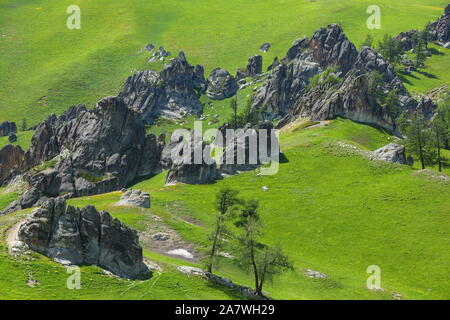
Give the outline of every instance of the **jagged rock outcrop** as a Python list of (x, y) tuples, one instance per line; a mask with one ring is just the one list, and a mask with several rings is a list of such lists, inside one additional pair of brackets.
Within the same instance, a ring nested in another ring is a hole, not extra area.
[(146, 274), (148, 270), (143, 261), (142, 248), (139, 244), (137, 233), (117, 219), (113, 218), (105, 211), (99, 212), (92, 206), (87, 206), (82, 209), (67, 206), (64, 198), (56, 198), (43, 203), (41, 207), (35, 210), (20, 227), (18, 233), (18, 240), (24, 242), (31, 249), (52, 258), (61, 263), (75, 265), (97, 265), (121, 277), (134, 279)]
[(371, 153), (370, 158), (372, 160), (377, 160), (401, 164), (407, 164), (407, 160), (405, 154), (405, 147), (394, 143), (391, 143), (381, 148), (376, 150)]
[(416, 30), (408, 30), (410, 31), (402, 32), (393, 39), (394, 40), (401, 43), (402, 45), (402, 49), (405, 51), (409, 51), (414, 49), (415, 48), (415, 44), (414, 39), (418, 35), (418, 31)]
[[(428, 39), (435, 42), (439, 45), (448, 48), (450, 45), (450, 4), (448, 4), (444, 11), (444, 13), (438, 20), (434, 22), (429, 25), (429, 34)], [(403, 50), (407, 51), (415, 49), (415, 40), (419, 33), (419, 30), (411, 30), (404, 32), (402, 32), (393, 39), (401, 42)]]
[(151, 204), (150, 197), (150, 195), (139, 190), (127, 190), (121, 197), (118, 203), (116, 204), (119, 206), (135, 206), (145, 208), (150, 208)]
[(0, 186), (4, 186), (6, 184), (11, 180), (19, 173), (20, 169), (24, 156), (24, 152), (20, 146), (14, 146), (9, 144), (4, 147), (0, 150)]
[[(266, 119), (279, 119), (285, 117), (281, 122), (281, 126), (301, 116), (310, 118), (314, 120), (324, 120), (342, 116), (356, 121), (372, 123), (393, 130), (395, 126), (392, 115), (378, 105), (372, 94), (369, 82), (370, 75), (374, 71), (381, 75), (382, 81), (380, 90), (385, 94), (395, 89), (398, 94), (400, 102), (403, 108), (414, 108), (418, 103), (412, 99), (390, 64), (380, 55), (370, 48), (364, 47), (358, 52), (353, 44), (348, 40), (343, 31), (338, 25), (333, 24), (316, 32), (311, 40), (305, 38), (295, 41), (280, 65), (273, 69), (266, 82), (256, 93), (253, 103), (253, 108), (260, 111), (261, 116)], [(321, 73), (328, 67), (335, 67), (337, 71), (331, 74), (339, 79), (338, 83), (323, 87), (309, 88), (311, 78)]]
[(269, 66), (267, 69), (267, 71), (270, 71), (276, 68), (280, 63), (278, 57), (275, 57), (273, 61)]
[(3, 136), (8, 136), (13, 133), (16, 133), (17, 131), (17, 127), (15, 122), (3, 121), (5, 122), (0, 123), (0, 137)]
[(169, 64), (163, 68), (160, 72), (146, 70), (136, 72), (126, 80), (123, 92), (119, 95), (124, 99), (124, 103), (131, 107), (134, 111), (139, 112), (146, 123), (152, 124), (156, 118), (161, 117), (172, 119), (177, 119), (182, 118), (189, 114), (199, 114), (202, 110), (202, 106), (199, 100), (199, 96), (197, 92), (202, 92), (206, 89), (203, 67), (199, 65), (196, 67), (189, 65), (183, 52), (180, 52), (178, 57), (171, 59)]
[(283, 116), (290, 112), (296, 100), (303, 95), (309, 83), (309, 80), (315, 75), (322, 71), (318, 63), (311, 62), (300, 60), (295, 60), (288, 64), (281, 64), (274, 69), (272, 73), (268, 77), (266, 82), (256, 93), (253, 102), (253, 107), (261, 111), (261, 115), (266, 119), (272, 119)]
[(261, 55), (254, 55), (248, 59), (248, 63), (246, 69), (246, 76), (249, 77), (253, 77), (258, 75), (262, 73), (262, 70), (263, 60)]
[[(166, 185), (178, 183), (195, 184), (211, 183), (222, 178), (223, 175), (231, 175), (243, 171), (253, 170), (265, 163), (272, 161), (279, 161), (279, 157), (273, 157), (273, 152), (280, 153), (278, 141), (276, 137), (271, 130), (273, 126), (271, 122), (261, 122), (253, 128), (249, 124), (244, 128), (236, 130), (234, 136), (228, 136), (226, 131), (231, 128), (227, 122), (217, 130), (214, 142), (208, 145), (203, 142), (200, 137), (195, 139), (195, 133), (191, 132), (188, 136), (187, 144), (184, 143), (184, 139), (177, 142), (173, 141), (164, 153), (163, 158), (170, 158), (170, 169), (166, 178)], [(217, 152), (221, 155), (216, 163), (216, 159), (211, 157), (211, 151), (213, 147), (216, 151), (220, 149), (224, 152)], [(203, 155), (201, 159), (197, 161), (195, 154), (199, 155)], [(264, 135), (262, 129), (266, 130)]]
[(217, 68), (213, 70), (208, 78), (208, 83), (207, 96), (212, 99), (217, 100), (222, 100), (231, 97), (236, 94), (238, 89), (238, 85), (236, 79), (227, 71), (221, 68)]

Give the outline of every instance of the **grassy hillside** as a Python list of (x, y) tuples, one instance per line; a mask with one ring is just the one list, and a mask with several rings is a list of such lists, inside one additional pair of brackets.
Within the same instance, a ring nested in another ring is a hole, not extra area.
[[(190, 185), (164, 186), (165, 173), (132, 186), (152, 193), (152, 209), (116, 208), (121, 192), (69, 200), (72, 205), (81, 206), (91, 204), (106, 210), (143, 234), (164, 227), (175, 231), (182, 239), (179, 245), (189, 246), (201, 254), (213, 221), (213, 203), (215, 193), (225, 185), (239, 190), (243, 198), (257, 198), (261, 204), (261, 213), (265, 226), (265, 243), (280, 243), (294, 264), (294, 271), (284, 274), (266, 288), (266, 293), (277, 299), (392, 299), (392, 292), (398, 293), (405, 299), (449, 299), (448, 269), (448, 257), (450, 213), (450, 186), (406, 166), (369, 161), (351, 149), (339, 147), (338, 141), (354, 145), (364, 150), (373, 150), (393, 140), (389, 134), (372, 127), (339, 119), (322, 126), (308, 127), (301, 123), (281, 133), (281, 143), (288, 162), (282, 163), (278, 174), (274, 176), (258, 176), (253, 171), (233, 176), (209, 185)], [(63, 268), (39, 255), (36, 261), (16, 261), (6, 255), (4, 243), (0, 249), (0, 270), (9, 270), (0, 273), (0, 296), (40, 298), (140, 298), (144, 299), (233, 298), (233, 294), (209, 285), (199, 278), (188, 278), (174, 269), (178, 265), (191, 265), (188, 262), (158, 254), (144, 243), (146, 257), (162, 266), (164, 270), (160, 278), (155, 277), (145, 282), (124, 281), (106, 277), (96, 267), (83, 267), (83, 280), (87, 287), (77, 291), (62, 290), (66, 276)], [(251, 278), (236, 267), (232, 261), (225, 259), (218, 273), (231, 278), (237, 283), (251, 285)], [(383, 293), (366, 289), (367, 269), (371, 264), (381, 267)], [(329, 275), (328, 279), (310, 279), (303, 274), (304, 267), (317, 270)], [(0, 218), (0, 230), (4, 230), (24, 213)], [(29, 272), (41, 285), (30, 289), (26, 284)], [(268, 191), (263, 193), (262, 186), (268, 186)], [(153, 216), (159, 217), (162, 221), (157, 223)], [(232, 254), (233, 248), (225, 248)], [(48, 277), (49, 271), (56, 276)]]
[[(360, 45), (368, 31), (366, 27), (366, 8), (374, 2), (367, 0), (286, 0), (275, 2), (268, 0), (253, 1), (247, 0), (193, 0), (189, 1), (175, 0), (156, 1), (80, 0), (45, 1), (41, 0), (0, 0), (0, 122), (7, 119), (21, 123), (22, 119), (26, 119), (29, 127), (53, 112), (59, 113), (70, 105), (81, 103), (91, 106), (101, 97), (118, 93), (123, 81), (133, 70), (148, 68), (147, 60), (150, 55), (142, 48), (149, 43), (162, 45), (174, 54), (181, 50), (185, 51), (190, 62), (204, 64), (208, 72), (219, 65), (234, 73), (237, 68), (245, 66), (248, 56), (257, 53), (260, 45), (268, 40), (272, 45), (271, 50), (263, 56), (266, 67), (275, 56), (283, 56), (294, 39), (310, 34), (329, 23), (340, 23), (352, 41)], [(447, 0), (380, 0), (376, 2), (382, 9), (382, 30), (371, 31), (378, 40), (385, 33), (395, 34), (413, 28), (422, 28), (426, 22), (436, 19), (442, 12)], [(434, 87), (444, 82), (449, 83), (450, 78), (442, 64), (448, 65), (448, 53), (430, 60), (429, 72), (436, 78), (426, 78), (423, 82), (413, 78), (409, 81), (420, 91)], [(81, 30), (67, 30), (66, 25), (66, 8), (73, 3), (81, 7)]]

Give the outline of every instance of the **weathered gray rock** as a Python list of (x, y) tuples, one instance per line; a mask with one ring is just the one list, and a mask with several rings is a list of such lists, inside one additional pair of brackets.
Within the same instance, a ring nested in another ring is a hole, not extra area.
[(297, 99), (303, 95), (309, 84), (310, 79), (315, 75), (322, 71), (318, 63), (301, 60), (295, 60), (288, 64), (282, 64), (277, 66), (268, 77), (266, 82), (256, 93), (253, 102), (253, 108), (260, 110), (261, 114), (264, 119), (272, 119), (283, 116), (291, 111)]
[(408, 30), (410, 31), (402, 32), (393, 39), (394, 40), (401, 43), (403, 51), (409, 51), (415, 49), (415, 43), (414, 38), (418, 36), (418, 31), (416, 30)]
[(258, 75), (262, 73), (262, 66), (263, 62), (262, 57), (261, 55), (255, 55), (251, 57), (250, 56), (246, 69), (246, 75), (249, 77), (253, 77)]
[(405, 147), (394, 143), (391, 143), (383, 147), (372, 152), (370, 158), (372, 160), (379, 160), (394, 163), (403, 164), (407, 164), (407, 162), (405, 154)]
[(450, 41), (450, 4), (448, 4), (445, 9), (444, 13), (437, 21), (432, 24), (431, 25), (431, 39), (434, 40), (443, 45), (448, 42)]
[(121, 196), (120, 200), (117, 204), (117, 205), (122, 206), (135, 206), (145, 208), (150, 208), (151, 204), (150, 197), (150, 195), (139, 190), (128, 190)]
[(270, 71), (276, 68), (280, 63), (278, 57), (275, 57), (271, 65), (269, 65), (269, 68), (268, 66), (267, 71)]
[(22, 241), (31, 249), (59, 261), (63, 261), (70, 264), (79, 265), (97, 265), (121, 277), (134, 279), (146, 274), (148, 270), (143, 261), (142, 248), (139, 244), (137, 233), (117, 219), (113, 218), (105, 211), (99, 212), (92, 206), (88, 206), (82, 209), (67, 206), (65, 200), (61, 198), (48, 200), (40, 208), (35, 210), (20, 227), (18, 234), (18, 240)]
[(141, 114), (144, 121), (149, 124), (152, 124), (156, 118), (161, 117), (172, 119), (179, 119), (184, 117), (189, 114), (199, 114), (202, 110), (202, 106), (198, 99), (197, 91), (203, 92), (206, 88), (206, 84), (203, 73), (203, 67), (199, 65), (196, 67), (189, 65), (183, 52), (180, 52), (178, 57), (171, 59), (169, 64), (162, 69), (160, 73), (153, 71), (139, 71), (135, 73), (126, 80), (123, 91), (120, 95), (128, 106)]
[(23, 160), (24, 156), (24, 152), (20, 146), (14, 146), (9, 144), (4, 147), (0, 150), (0, 186), (4, 186), (10, 181), (19, 173), (21, 164)]
[(164, 136), (157, 138), (153, 135), (146, 135), (144, 125), (139, 114), (128, 108), (120, 97), (108, 97), (99, 101), (93, 110), (86, 110), (84, 106), (75, 106), (70, 108), (59, 117), (53, 114), (37, 126), (31, 145), (28, 151), (23, 155), (11, 146), (1, 156), (0, 163), (2, 169), (0, 173), (0, 182), (4, 184), (11, 180), (17, 173), (23, 173), (40, 164), (43, 169), (31, 171), (24, 175), (25, 180), (33, 187), (33, 196), (10, 205), (3, 213), (7, 213), (35, 205), (29, 201), (55, 197), (64, 194), (69, 197), (90, 195), (108, 192), (121, 189), (138, 177), (151, 175), (161, 171), (160, 163), (162, 150), (164, 146)]
[(0, 137), (3, 136), (8, 136), (12, 133), (16, 133), (17, 131), (17, 127), (15, 123), (16, 122), (3, 121), (5, 122), (0, 123)]
[(259, 49), (260, 51), (266, 53), (264, 52), (268, 52), (271, 46), (270, 43), (266, 42), (267, 43), (262, 44)]
[(193, 131), (186, 139), (189, 139), (185, 142), (183, 137), (178, 141), (172, 141), (172, 148), (165, 152), (170, 153), (171, 165), (166, 178), (166, 185), (169, 185), (177, 183), (194, 184), (199, 184), (212, 183), (221, 177), (214, 160), (204, 156), (197, 164), (194, 154), (196, 151), (201, 152), (205, 155), (209, 155), (210, 146), (205, 144), (202, 140), (194, 137)]
[(238, 69), (236, 73), (236, 74), (235, 78), (238, 83), (241, 84), (241, 81), (245, 81), (245, 79), (247, 76), (245, 72), (240, 69)]
[[(266, 82), (256, 93), (253, 102), (253, 108), (259, 111), (263, 119), (284, 119), (279, 123), (280, 127), (300, 117), (307, 117), (313, 120), (325, 120), (341, 116), (357, 121), (375, 124), (391, 130), (395, 130), (395, 123), (392, 115), (378, 105), (377, 101), (373, 97), (369, 83), (371, 73), (376, 72), (382, 76), (382, 85), (380, 89), (386, 94), (394, 89), (399, 94), (399, 103), (403, 109), (415, 109), (417, 102), (409, 94), (391, 65), (380, 55), (371, 48), (363, 47), (359, 53), (338, 25), (330, 25), (326, 28), (323, 28), (316, 32), (311, 40), (305, 38), (297, 40), (282, 60), (281, 64), (273, 69)], [(334, 75), (341, 81), (322, 87), (308, 88), (312, 77), (323, 72), (325, 68), (332, 66), (338, 68)]]
[(17, 135), (14, 133), (10, 133), (8, 137), (8, 141), (11, 143), (15, 143), (17, 140)]
[(207, 94), (209, 98), (216, 100), (222, 100), (231, 97), (235, 95), (238, 89), (237, 81), (229, 72), (221, 68), (217, 68), (213, 70), (208, 78), (208, 85)]

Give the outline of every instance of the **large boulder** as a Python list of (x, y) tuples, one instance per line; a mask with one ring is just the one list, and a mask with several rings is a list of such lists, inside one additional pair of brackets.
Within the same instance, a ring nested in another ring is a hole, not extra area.
[(208, 78), (208, 83), (207, 96), (212, 99), (217, 100), (222, 100), (231, 97), (235, 95), (238, 89), (238, 85), (235, 78), (227, 71), (221, 68), (217, 68), (213, 70)]
[(149, 124), (152, 124), (156, 118), (161, 117), (172, 119), (179, 119), (184, 117), (189, 114), (199, 114), (202, 110), (198, 92), (204, 92), (206, 85), (204, 74), (203, 67), (199, 65), (195, 68), (188, 63), (183, 52), (180, 52), (178, 56), (170, 60), (169, 64), (164, 67), (158, 74), (156, 71), (140, 71), (136, 72), (126, 80), (123, 92), (119, 95), (125, 100), (123, 101), (135, 111), (141, 114), (144, 121)]
[(394, 143), (391, 143), (383, 147), (372, 152), (370, 156), (371, 160), (377, 160), (401, 164), (407, 164), (407, 160), (405, 154), (405, 147)]
[(3, 136), (8, 136), (13, 133), (16, 133), (17, 131), (17, 127), (15, 123), (16, 122), (3, 121), (5, 122), (0, 123), (0, 137)]
[(250, 56), (246, 69), (246, 76), (249, 77), (253, 77), (258, 75), (262, 73), (262, 70), (263, 60), (261, 55), (255, 55), (251, 57)]
[(18, 233), (18, 240), (24, 242), (31, 249), (56, 260), (61, 263), (75, 265), (97, 265), (121, 277), (134, 279), (146, 274), (148, 270), (143, 261), (142, 248), (139, 244), (137, 233), (117, 219), (113, 218), (105, 211), (99, 212), (92, 206), (87, 206), (82, 209), (67, 206), (65, 200), (61, 198), (48, 200), (39, 208), (34, 211), (20, 227)]

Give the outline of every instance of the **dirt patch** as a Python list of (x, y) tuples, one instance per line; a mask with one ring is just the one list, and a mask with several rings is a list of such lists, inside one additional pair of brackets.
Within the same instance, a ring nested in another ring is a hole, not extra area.
[[(162, 219), (158, 219), (152, 218), (151, 222), (145, 223), (146, 227), (145, 231), (139, 233), (139, 239), (142, 246), (154, 252), (172, 257), (194, 262), (198, 262), (202, 257), (198, 252), (194, 244), (184, 241), (178, 233), (163, 223)], [(187, 252), (193, 256), (187, 254), (183, 255), (178, 252)]]

